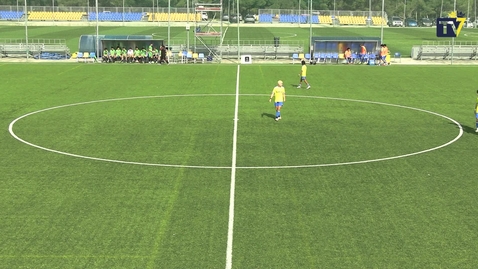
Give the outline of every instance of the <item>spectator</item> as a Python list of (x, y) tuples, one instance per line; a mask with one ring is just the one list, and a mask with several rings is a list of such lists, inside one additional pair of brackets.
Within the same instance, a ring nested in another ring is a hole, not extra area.
[(103, 51), (102, 57), (102, 61), (106, 63), (109, 61), (109, 52), (107, 48), (106, 47)]
[(388, 53), (389, 53), (388, 48), (386, 45), (387, 44), (381, 44), (380, 53), (380, 64), (386, 66), (384, 65), (388, 65), (387, 61), (386, 60)]
[(344, 58), (345, 56), (346, 62), (347, 64), (351, 64), (352, 62), (352, 53), (350, 48), (349, 47), (345, 50), (344, 54)]
[(127, 52), (127, 62), (131, 63), (134, 62), (134, 52), (132, 48), (130, 47)]
[(160, 48), (160, 59), (159, 63), (161, 64), (165, 62), (166, 63), (169, 65), (169, 62), (166, 56), (167, 52), (166, 48), (163, 44)]
[(365, 57), (367, 53), (367, 50), (364, 44), (361, 44), (360, 49), (359, 58), (360, 56), (360, 62), (362, 65), (365, 61)]
[(110, 51), (109, 52), (109, 61), (110, 63), (114, 63), (115, 59), (116, 49), (115, 51), (114, 47), (111, 47)]

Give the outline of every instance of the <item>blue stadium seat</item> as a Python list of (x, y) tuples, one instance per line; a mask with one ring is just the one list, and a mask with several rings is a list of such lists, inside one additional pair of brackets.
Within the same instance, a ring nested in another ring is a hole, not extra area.
[(318, 53), (314, 53), (313, 56), (313, 60), (317, 61), (318, 63), (320, 60), (320, 54)]
[(308, 15), (302, 15), (298, 16), (298, 19), (300, 19), (300, 23), (307, 23), (308, 21)]
[[(131, 13), (113, 12), (100, 12), (102, 13), (98, 13), (98, 20), (101, 21), (123, 21), (124, 18), (124, 21), (141, 21), (142, 17), (142, 13)], [(89, 12), (88, 15), (88, 20), (93, 21), (97, 20), (96, 19), (96, 13), (94, 12)]]
[(313, 15), (312, 18), (312, 23), (314, 24), (318, 24), (319, 23), (319, 19), (318, 15)]
[(263, 14), (259, 15), (259, 22), (269, 23), (272, 22), (272, 18), (273, 18), (272, 14)]
[(24, 13), (19, 11), (20, 12), (14, 11), (0, 11), (0, 19), (3, 20), (17, 20), (21, 18), (22, 17)]
[(334, 61), (336, 63), (338, 63), (339, 55), (338, 53), (331, 53), (331, 62)]

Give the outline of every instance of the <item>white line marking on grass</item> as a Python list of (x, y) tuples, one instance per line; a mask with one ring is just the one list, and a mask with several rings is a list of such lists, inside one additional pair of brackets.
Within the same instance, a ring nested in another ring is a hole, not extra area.
[(16, 135), (13, 130), (13, 127), (16, 122), (22, 119), (32, 115), (56, 109), (98, 103), (115, 101), (119, 101), (141, 99), (159, 98), (180, 97), (188, 97), (211, 96), (232, 96), (235, 94), (190, 94), (188, 95), (176, 95), (154, 96), (146, 96), (134, 97), (120, 98), (97, 100), (77, 103), (57, 106), (44, 109), (32, 112), (19, 117), (12, 121), (9, 126), (9, 131), (12, 136), (19, 141), (30, 146), (43, 150), (55, 153), (73, 157), (81, 158), (98, 161), (102, 161), (115, 163), (126, 164), (149, 166), (174, 167), (179, 168), (191, 168), (214, 169), (229, 169), (232, 167), (220, 166), (203, 166), (185, 165), (163, 164), (153, 163), (137, 162), (93, 157), (75, 154), (52, 149), (40, 146), (24, 140)]
[(233, 236), (234, 216), (235, 190), (236, 168), (237, 146), (237, 141), (238, 119), (239, 95), (239, 93), (240, 64), (237, 68), (236, 89), (235, 106), (234, 117), (233, 140), (232, 160), (231, 169), (230, 199), (229, 211), (228, 230), (227, 244), (226, 257), (226, 269), (231, 269), (232, 267)]
[[(434, 112), (418, 108), (401, 105), (370, 101), (351, 99), (328, 97), (312, 96), (292, 95), (288, 95), (289, 97), (308, 98), (323, 99), (344, 101), (348, 101), (381, 105), (389, 106), (408, 109), (414, 110), (427, 113), (441, 117), (446, 119), (452, 122), (459, 127), (459, 134), (452, 140), (444, 144), (431, 148), (420, 151), (407, 154), (375, 159), (348, 162), (334, 163), (325, 164), (305, 165), (281, 166), (271, 166), (239, 167), (237, 168), (244, 169), (258, 169), (299, 168), (324, 167), (367, 163), (383, 161), (397, 159), (416, 155), (433, 151), (438, 149), (443, 148), (457, 141), (463, 134), (463, 129), (460, 123), (453, 119), (447, 116)], [(246, 95), (255, 95), (253, 94), (243, 94)]]
[[(199, 94), (177, 95), (153, 96), (146, 96), (110, 99), (99, 100), (70, 104), (48, 108), (32, 112), (19, 117), (11, 122), (9, 126), (9, 131), (12, 136), (19, 141), (30, 146), (47, 151), (68, 156), (93, 160), (124, 164), (128, 164), (148, 166), (170, 167), (181, 168), (221, 169), (232, 169), (228, 166), (203, 166), (151, 163), (127, 161), (102, 158), (93, 157), (64, 152), (40, 146), (24, 140), (16, 135), (13, 130), (14, 124), (18, 121), (31, 115), (51, 110), (75, 106), (104, 102), (130, 100), (137, 99), (159, 98), (180, 97), (196, 97), (219, 96), (234, 96), (239, 97), (238, 88), (238, 83), (236, 94)], [(291, 97), (306, 98), (323, 99), (366, 103), (389, 106), (414, 110), (431, 114), (444, 118), (454, 123), (459, 129), (459, 134), (452, 140), (444, 144), (428, 149), (416, 152), (401, 155), (382, 158), (358, 161), (334, 163), (303, 165), (279, 166), (258, 166), (240, 167), (234, 166), (234, 169), (273, 169), (296, 168), (303, 168), (322, 167), (346, 165), (376, 162), (408, 157), (437, 150), (445, 147), (457, 141), (463, 134), (463, 129), (460, 123), (453, 119), (444, 115), (418, 108), (386, 103), (370, 101), (351, 99), (328, 97), (315, 96), (287, 95)], [(265, 94), (241, 94), (241, 96), (269, 96)], [(234, 120), (236, 126), (238, 118), (236, 114)], [(238, 105), (237, 99), (235, 104)]]
[(78, 65), (74, 67), (73, 68), (64, 70), (64, 71), (57, 74), (57, 75), (61, 75), (67, 72), (69, 72), (80, 67), (85, 66), (83, 65)]

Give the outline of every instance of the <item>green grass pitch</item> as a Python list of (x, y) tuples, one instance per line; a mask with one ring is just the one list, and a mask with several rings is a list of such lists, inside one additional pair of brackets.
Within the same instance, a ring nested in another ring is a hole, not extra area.
[[(478, 214), (475, 118), (471, 113), (476, 101), (475, 68), (467, 66), (309, 66), (307, 79), (313, 87), (309, 90), (297, 89), (299, 65), (240, 65), (237, 134), (237, 151), (233, 153), (233, 142), (237, 65), (172, 65), (44, 63), (34, 64), (0, 63), (1, 82), (0, 119), (2, 130), (0, 134), (0, 207), (3, 211), (0, 226), (0, 268), (226, 268), (232, 158), (236, 156), (232, 268), (473, 268), (477, 263)], [(287, 95), (280, 122), (274, 122), (274, 107), (267, 99), (278, 79), (284, 80)], [(9, 132), (9, 124), (25, 114), (55, 107), (17, 120), (12, 128), (14, 134), (29, 143), (58, 152), (131, 163), (110, 162), (70, 156), (30, 146), (15, 139)], [(408, 156), (403, 156), (437, 147), (434, 151)], [(333, 164), (365, 161), (369, 162), (346, 165)], [(404, 157), (381, 161), (372, 161), (395, 156)]]

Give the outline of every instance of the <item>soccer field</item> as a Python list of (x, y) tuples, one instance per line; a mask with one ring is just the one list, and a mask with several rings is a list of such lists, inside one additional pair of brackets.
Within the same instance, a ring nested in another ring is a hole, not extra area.
[[(473, 268), (477, 263), (478, 214), (475, 119), (471, 112), (476, 100), (476, 89), (472, 81), (476, 69), (465, 66), (309, 66), (307, 79), (312, 86), (310, 90), (297, 89), (299, 65), (209, 65), (71, 64), (53, 63), (26, 64), (0, 63), (2, 78), (1, 118), (0, 201), (3, 219), (0, 225), (0, 268)], [(287, 96), (280, 122), (274, 121), (274, 106), (267, 100), (278, 79), (283, 80)]]

